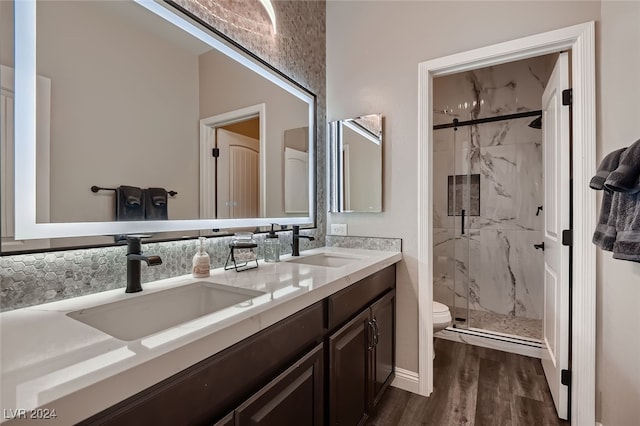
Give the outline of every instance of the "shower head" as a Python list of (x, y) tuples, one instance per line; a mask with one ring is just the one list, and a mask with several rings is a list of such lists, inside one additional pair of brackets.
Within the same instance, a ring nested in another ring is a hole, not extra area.
[(542, 127), (542, 116), (539, 116), (531, 122), (528, 126), (535, 129), (541, 129)]

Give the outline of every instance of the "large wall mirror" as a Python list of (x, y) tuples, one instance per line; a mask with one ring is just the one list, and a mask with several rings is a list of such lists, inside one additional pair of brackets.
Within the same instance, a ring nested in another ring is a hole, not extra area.
[[(315, 225), (315, 96), (183, 14), (170, 3), (149, 1), (94, 1), (0, 1), (1, 36), (0, 55), (2, 83), (2, 224), (3, 252), (66, 245), (77, 245), (87, 237), (134, 233), (198, 234), (204, 230), (267, 226), (271, 223)], [(92, 237), (92, 242), (113, 241), (113, 237)]]
[(367, 212), (374, 213), (382, 211), (382, 167), (383, 131), (382, 124), (383, 118), (381, 114), (372, 114), (363, 116), (329, 122), (330, 190), (330, 212)]

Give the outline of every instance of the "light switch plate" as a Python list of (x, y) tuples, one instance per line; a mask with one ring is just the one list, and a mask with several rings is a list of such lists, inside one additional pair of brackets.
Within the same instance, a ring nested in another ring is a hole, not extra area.
[(330, 229), (331, 229), (331, 233), (332, 235), (341, 236), (347, 236), (347, 224), (331, 224)]

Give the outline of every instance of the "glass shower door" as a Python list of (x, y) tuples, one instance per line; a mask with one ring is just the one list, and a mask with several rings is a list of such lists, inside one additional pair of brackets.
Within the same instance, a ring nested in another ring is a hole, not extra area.
[(470, 254), (469, 215), (471, 211), (471, 163), (470, 159), (471, 147), (471, 141), (469, 127), (454, 128), (454, 173), (450, 180), (450, 192), (453, 215), (454, 251), (453, 282), (455, 296), (453, 315), (455, 326), (459, 328), (469, 328)]

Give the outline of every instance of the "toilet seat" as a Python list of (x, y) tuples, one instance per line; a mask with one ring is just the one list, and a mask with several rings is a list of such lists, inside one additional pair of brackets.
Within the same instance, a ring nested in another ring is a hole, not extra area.
[(437, 313), (449, 312), (449, 310), (448, 306), (436, 301), (433, 301), (433, 310), (434, 314)]

